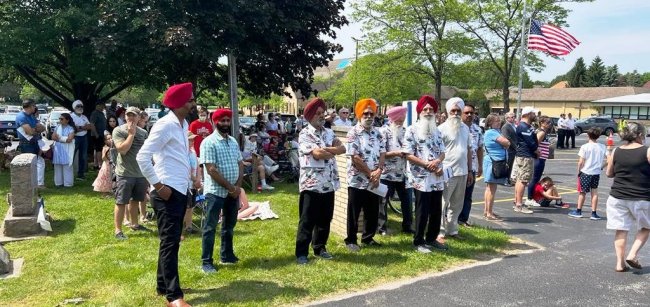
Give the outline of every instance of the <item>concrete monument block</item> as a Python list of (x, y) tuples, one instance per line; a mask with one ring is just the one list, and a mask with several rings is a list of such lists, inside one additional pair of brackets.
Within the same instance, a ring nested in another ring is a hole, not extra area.
[(2, 245), (0, 245), (0, 275), (5, 274), (10, 272), (11, 266), (10, 255)]
[(29, 216), (35, 214), (37, 199), (37, 156), (33, 154), (20, 154), (13, 159), (11, 163), (11, 192), (9, 198), (9, 202), (11, 210), (13, 216), (17, 217), (22, 216)]

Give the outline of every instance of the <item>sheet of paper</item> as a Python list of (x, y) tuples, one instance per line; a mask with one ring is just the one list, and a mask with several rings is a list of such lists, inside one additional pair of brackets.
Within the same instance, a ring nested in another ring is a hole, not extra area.
[(388, 186), (382, 183), (378, 183), (380, 184), (376, 187), (377, 188), (371, 189), (369, 191), (382, 197), (385, 197), (388, 191)]

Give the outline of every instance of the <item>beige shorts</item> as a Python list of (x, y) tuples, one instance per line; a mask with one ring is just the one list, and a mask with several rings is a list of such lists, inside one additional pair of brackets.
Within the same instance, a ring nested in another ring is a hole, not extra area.
[(520, 181), (523, 182), (528, 182), (531, 180), (533, 173), (534, 159), (525, 157), (515, 157), (515, 158), (511, 175), (511, 180), (514, 182)]
[(637, 229), (643, 228), (650, 229), (650, 201), (640, 200), (622, 200), (609, 196), (606, 203), (607, 221), (607, 229), (630, 231), (635, 225)]

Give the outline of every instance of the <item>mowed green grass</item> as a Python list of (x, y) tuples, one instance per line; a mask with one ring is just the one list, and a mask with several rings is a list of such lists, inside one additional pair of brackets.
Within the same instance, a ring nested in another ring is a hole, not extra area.
[[(249, 194), (252, 201), (270, 200), (273, 211), (281, 217), (277, 220), (237, 222), (234, 239), (235, 251), (241, 261), (236, 266), (219, 266), (217, 274), (205, 275), (200, 269), (201, 238), (198, 234), (187, 236), (181, 244), (179, 263), (181, 284), (190, 303), (199, 306), (236, 305), (274, 305), (299, 304), (337, 294), (365, 289), (391, 281), (443, 270), (498, 251), (507, 244), (508, 238), (504, 233), (476, 227), (460, 231), (468, 240), (462, 242), (450, 241), (451, 251), (445, 253), (437, 252), (425, 255), (414, 252), (410, 236), (399, 234), (376, 238), (384, 245), (379, 248), (365, 248), (358, 254), (349, 253), (344, 246), (342, 237), (332, 234), (328, 246), (336, 260), (328, 261), (311, 258), (307, 266), (296, 266), (294, 254), (296, 228), (298, 220), (298, 193), (296, 184), (277, 184), (274, 193)], [(53, 189), (52, 173), (48, 171), (46, 182), (49, 188), (43, 191), (47, 209), (53, 219), (52, 226), (54, 230), (49, 236), (33, 240), (9, 243), (4, 246), (14, 258), (25, 258), (22, 274), (19, 278), (0, 280), (0, 306), (54, 306), (68, 299), (82, 298), (85, 306), (163, 306), (165, 300), (155, 294), (155, 277), (159, 241), (155, 231), (150, 233), (124, 231), (130, 239), (118, 242), (113, 236), (113, 202), (92, 191), (91, 183), (95, 173), (91, 172), (85, 182), (75, 182), (75, 187), (70, 189)], [(0, 193), (3, 199), (10, 185), (7, 173), (0, 175)], [(399, 229), (399, 216), (391, 215), (390, 228)], [(8, 205), (3, 200), (0, 204), (0, 217), (4, 217)], [(155, 230), (155, 225), (149, 224), (149, 228)]]

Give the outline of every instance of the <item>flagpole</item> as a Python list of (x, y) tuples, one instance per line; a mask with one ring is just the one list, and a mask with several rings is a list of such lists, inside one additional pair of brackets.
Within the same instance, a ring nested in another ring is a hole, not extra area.
[[(527, 0), (523, 0), (524, 4), (522, 15), (521, 43), (520, 46), (520, 61), (519, 72), (518, 89), (518, 93), (516, 115), (516, 117), (519, 121), (521, 117), (521, 102), (523, 82), (523, 76), (525, 60), (526, 48), (525, 44), (526, 40), (526, 10)], [(530, 29), (530, 25), (528, 28)]]

